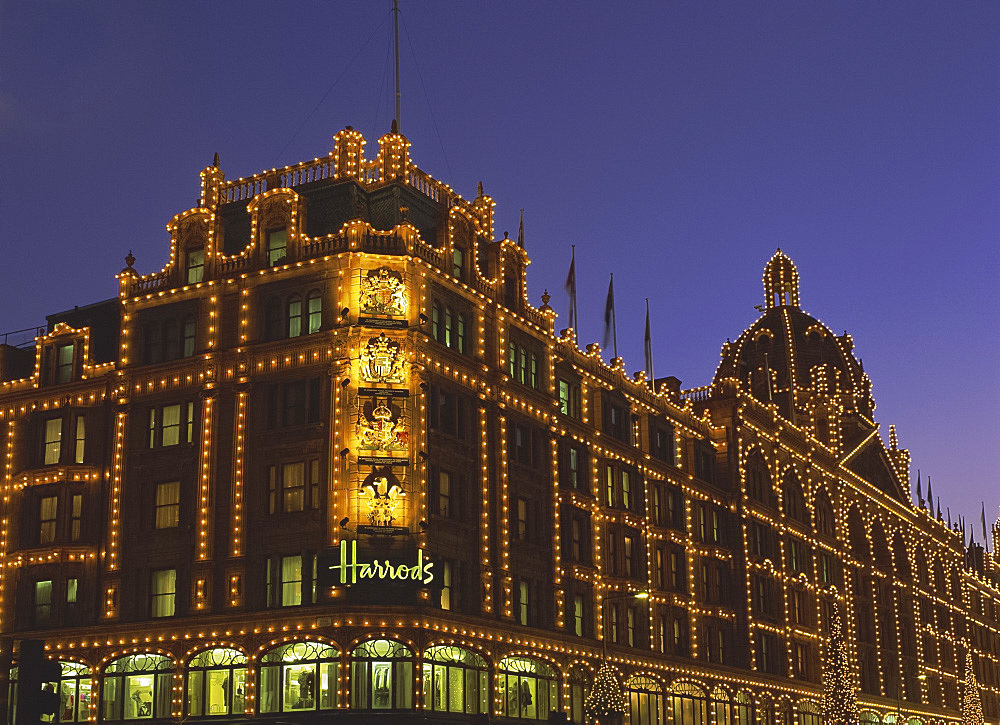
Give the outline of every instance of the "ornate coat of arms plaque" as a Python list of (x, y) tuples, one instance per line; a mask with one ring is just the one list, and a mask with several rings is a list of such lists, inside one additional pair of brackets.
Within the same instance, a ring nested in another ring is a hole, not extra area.
[(364, 482), (359, 492), (359, 498), (366, 502), (368, 509), (368, 516), (371, 526), (390, 527), (394, 521), (397, 507), (405, 493), (398, 482), (392, 481), (385, 475), (377, 475)]
[(404, 284), (401, 273), (385, 267), (374, 270), (370, 270), (361, 279), (360, 303), (362, 314), (377, 314), (397, 316), (405, 315), (407, 306)]
[(363, 449), (381, 451), (394, 451), (405, 450), (407, 446), (407, 433), (399, 415), (398, 408), (395, 412), (389, 405), (389, 400), (377, 399), (363, 406), (358, 425), (359, 448)]
[(403, 382), (404, 376), (403, 370), (404, 360), (400, 343), (389, 338), (382, 332), (378, 337), (372, 337), (362, 349), (360, 358), (361, 366), (361, 376), (365, 381), (398, 384)]

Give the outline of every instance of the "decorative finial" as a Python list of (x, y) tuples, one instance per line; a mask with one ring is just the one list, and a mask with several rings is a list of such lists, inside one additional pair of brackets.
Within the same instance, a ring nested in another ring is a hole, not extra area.
[(131, 249), (130, 249), (128, 254), (125, 258), (125, 263), (126, 261), (127, 268), (132, 269), (135, 261), (136, 261)]
[(549, 302), (551, 298), (546, 288), (541, 297), (543, 304), (548, 305)]
[(892, 451), (896, 451), (898, 446), (897, 436), (896, 432), (896, 428), (894, 424), (891, 424), (889, 428), (890, 438), (890, 447)]
[(215, 168), (219, 168), (220, 162), (219, 153), (215, 151), (213, 162), (213, 167)]
[(509, 241), (509, 232), (505, 230), (504, 233), (504, 239), (505, 241)]
[(391, 124), (390, 133), (394, 134), (398, 134), (398, 125), (396, 119), (393, 119)]

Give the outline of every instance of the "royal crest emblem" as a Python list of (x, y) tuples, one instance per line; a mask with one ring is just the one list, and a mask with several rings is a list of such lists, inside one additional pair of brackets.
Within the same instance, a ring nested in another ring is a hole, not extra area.
[(397, 316), (405, 315), (407, 306), (404, 283), (401, 274), (386, 267), (382, 267), (375, 270), (369, 270), (361, 280), (360, 304), (363, 314), (375, 314)]
[(407, 446), (407, 434), (400, 419), (398, 409), (394, 411), (389, 405), (389, 401), (377, 399), (366, 404), (362, 410), (358, 426), (359, 448), (368, 450), (383, 451), (394, 451), (405, 450)]
[(403, 382), (403, 369), (404, 361), (400, 343), (388, 338), (383, 332), (377, 337), (371, 337), (361, 352), (361, 376), (365, 381), (398, 384)]
[(367, 503), (369, 521), (372, 526), (389, 527), (394, 522), (397, 506), (406, 494), (397, 482), (392, 482), (384, 475), (378, 475), (363, 484), (359, 492), (359, 497)]

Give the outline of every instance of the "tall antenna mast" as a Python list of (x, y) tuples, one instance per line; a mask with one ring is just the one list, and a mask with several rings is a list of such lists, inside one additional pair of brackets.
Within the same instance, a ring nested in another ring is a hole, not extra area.
[(397, 132), (401, 133), (400, 114), (400, 100), (401, 96), (400, 89), (399, 45), (399, 37), (398, 33), (399, 27), (399, 13), (398, 0), (393, 0), (394, 31), (395, 49), (395, 117)]

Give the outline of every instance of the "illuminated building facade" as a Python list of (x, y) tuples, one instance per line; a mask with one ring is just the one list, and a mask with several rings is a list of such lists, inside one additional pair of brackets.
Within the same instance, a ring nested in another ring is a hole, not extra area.
[(0, 347), (0, 435), (4, 500), (0, 545), (0, 626), (8, 658), (15, 640), (40, 637), (63, 666), (59, 721), (161, 719), (320, 721), (362, 711), (400, 723), (419, 717), (544, 719), (555, 709), (579, 723), (604, 645), (624, 692), (630, 722), (684, 725), (819, 725), (824, 634), (835, 608), (842, 614), (865, 723), (957, 723), (966, 652), (971, 653), (988, 721), (1000, 719), (1000, 569), (995, 558), (909, 500), (909, 454), (875, 428), (869, 379), (851, 353), (852, 342), (800, 310), (796, 268), (780, 251), (766, 264), (764, 313), (723, 354), (712, 385), (685, 391), (674, 377), (658, 380), (655, 395), (642, 373), (629, 377), (620, 358), (604, 364), (596, 344), (581, 349), (572, 330), (557, 331), (547, 295), (534, 307), (526, 297), (524, 240), (494, 239), (492, 199), (482, 191), (470, 202), (411, 163), (408, 140), (394, 130), (380, 138), (375, 159), (366, 158), (362, 135), (347, 127), (325, 157), (227, 182), (217, 163), (201, 171), (200, 203), (170, 220), (170, 260), (160, 272), (140, 276), (130, 252), (115, 299), (52, 316), (32, 349)]

